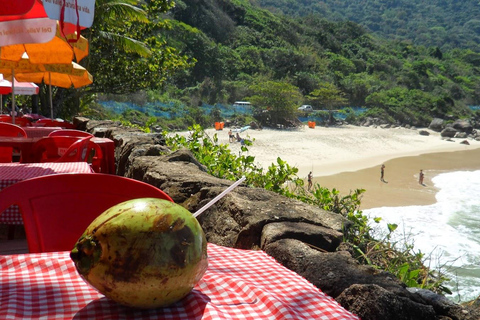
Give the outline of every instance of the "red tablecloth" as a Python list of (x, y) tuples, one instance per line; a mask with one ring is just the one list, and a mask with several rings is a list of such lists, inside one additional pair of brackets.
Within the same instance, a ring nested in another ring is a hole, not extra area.
[(44, 137), (48, 136), (51, 132), (58, 130), (62, 130), (62, 128), (60, 127), (36, 127), (33, 126), (29, 127), (23, 127), (27, 135), (27, 137), (35, 138), (36, 137)]
[[(47, 162), (45, 163), (27, 163), (23, 164), (19, 163), (4, 163), (0, 164), (0, 197), (1, 195), (1, 190), (17, 182), (35, 177), (52, 174), (63, 173), (92, 173), (93, 171), (88, 163), (84, 162), (79, 162), (51, 163)], [(11, 224), (23, 224), (23, 220), (19, 211), (18, 206), (12, 206), (0, 215), (0, 223)]]
[(88, 285), (79, 277), (71, 260), (68, 252), (0, 256), (0, 319), (6, 319), (186, 319), (245, 319), (256, 320), (260, 319), (351, 320), (359, 318), (344, 309), (332, 298), (326, 295), (302, 277), (279, 264), (271, 257), (261, 251), (240, 250), (208, 244), (209, 266), (203, 278), (188, 296), (170, 307), (151, 310), (137, 310), (124, 307), (106, 298)]

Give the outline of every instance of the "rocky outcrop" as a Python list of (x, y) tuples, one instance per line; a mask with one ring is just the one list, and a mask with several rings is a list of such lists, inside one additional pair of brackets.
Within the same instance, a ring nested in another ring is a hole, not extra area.
[[(239, 186), (198, 217), (209, 242), (225, 246), (248, 249), (262, 249), (286, 267), (301, 275), (324, 292), (334, 298), (347, 309), (360, 316), (364, 320), (439, 319), (480, 319), (480, 313), (453, 303), (445, 302), (444, 297), (429, 291), (412, 291), (391, 274), (357, 262), (342, 243), (342, 229), (351, 227), (349, 222), (341, 216), (265, 190)], [(158, 187), (168, 193), (175, 201), (194, 213), (228, 187), (233, 182), (211, 176), (188, 150), (170, 151), (164, 144), (164, 137), (160, 134), (145, 134), (133, 129), (125, 128), (113, 121), (93, 121), (77, 118), (76, 122), (79, 127), (99, 137), (106, 137), (115, 141), (115, 151), (117, 174), (140, 180)]]
[(471, 125), (469, 121), (465, 120), (460, 120), (460, 119), (453, 122), (452, 127), (458, 131), (463, 132), (467, 134), (471, 134), (473, 130), (473, 126)]
[(443, 130), (444, 126), (444, 120), (439, 118), (434, 118), (431, 122), (428, 128), (432, 130), (437, 132), (441, 132)]

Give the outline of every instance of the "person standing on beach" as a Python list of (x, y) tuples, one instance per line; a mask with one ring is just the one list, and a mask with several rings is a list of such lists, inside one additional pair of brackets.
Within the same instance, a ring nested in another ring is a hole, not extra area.
[(234, 142), (235, 138), (235, 136), (234, 136), (232, 131), (231, 128), (228, 132), (229, 138), (229, 142)]
[(381, 175), (380, 180), (383, 182), (385, 182), (384, 178), (384, 174), (385, 166), (386, 165), (382, 164), (381, 169)]
[(420, 169), (419, 178), (419, 184), (424, 185), (424, 174), (422, 169)]
[(308, 183), (308, 187), (307, 189), (309, 192), (312, 186), (312, 177), (313, 179), (312, 171), (310, 171), (307, 177)]

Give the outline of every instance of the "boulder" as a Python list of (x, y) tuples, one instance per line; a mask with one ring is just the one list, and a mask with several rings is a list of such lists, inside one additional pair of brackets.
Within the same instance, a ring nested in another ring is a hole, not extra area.
[(458, 131), (452, 127), (447, 127), (441, 131), (441, 137), (444, 137), (453, 138)]
[(424, 136), (428, 136), (431, 134), (426, 130), (419, 130), (419, 134)]
[(473, 127), (468, 120), (456, 120), (452, 125), (452, 127), (458, 131), (467, 133), (468, 134), (472, 133)]
[(416, 319), (421, 320), (437, 320), (436, 312), (432, 306), (416, 302), (404, 297), (396, 295), (375, 284), (355, 284), (344, 291), (336, 300), (345, 308), (358, 316), (363, 320), (412, 320)]
[(444, 120), (439, 118), (433, 118), (428, 128), (436, 132), (440, 132), (443, 130), (444, 126)]

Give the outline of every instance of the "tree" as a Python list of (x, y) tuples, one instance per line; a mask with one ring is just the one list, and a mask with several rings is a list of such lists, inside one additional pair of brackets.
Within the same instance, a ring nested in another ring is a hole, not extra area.
[(162, 30), (169, 27), (167, 21), (157, 18), (174, 6), (171, 0), (151, 0), (146, 2), (139, 0), (96, 0), (95, 15), (92, 27), (84, 30), (83, 33), (89, 41), (89, 56), (85, 58), (81, 62), (93, 76), (94, 81), (92, 85), (78, 90), (68, 90), (68, 94), (60, 90), (56, 91), (64, 98), (62, 106), (64, 118), (79, 112), (81, 99), (90, 100), (92, 95), (99, 93), (126, 94), (148, 89), (160, 89), (163, 83), (175, 72), (191, 66), (191, 62), (176, 50), (168, 45), (162, 34)]
[(344, 93), (340, 90), (333, 84), (328, 82), (324, 82), (320, 84), (320, 88), (316, 89), (310, 93), (307, 97), (314, 104), (318, 105), (323, 106), (328, 110), (330, 115), (329, 120), (330, 124), (334, 122), (333, 113), (333, 109), (338, 106), (343, 105), (349, 101), (344, 97)]
[(279, 124), (288, 126), (292, 121), (295, 121), (295, 110), (302, 100), (302, 96), (297, 87), (289, 83), (281, 81), (274, 81), (270, 80), (266, 81), (262, 81), (262, 79), (257, 79), (258, 82), (250, 86), (250, 90), (255, 94), (247, 99), (254, 105), (256, 116), (263, 124), (273, 126)]

